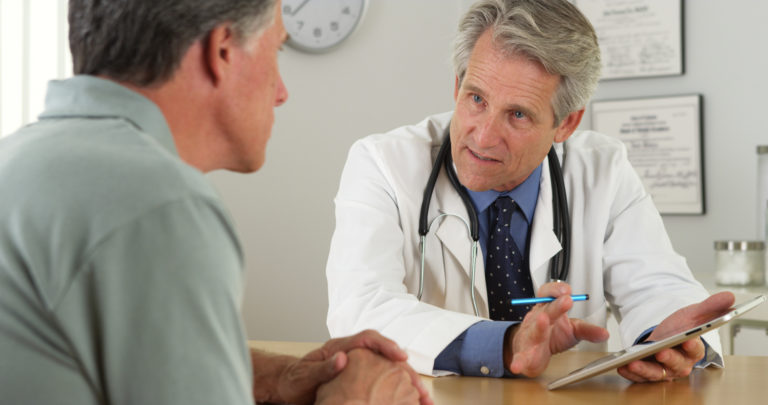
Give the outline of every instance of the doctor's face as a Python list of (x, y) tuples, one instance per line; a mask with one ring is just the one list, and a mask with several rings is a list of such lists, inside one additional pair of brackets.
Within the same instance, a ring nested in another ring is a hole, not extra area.
[(486, 31), (478, 40), (470, 57), (466, 73), (461, 84), (457, 80), (455, 92), (455, 112), (451, 122), (452, 155), (460, 181), (466, 187), (475, 191), (495, 190), (500, 191), (510, 190), (523, 182), (544, 159), (553, 142), (563, 142), (576, 127), (583, 111), (569, 115), (561, 124), (555, 127), (553, 110), (551, 102), (560, 82), (560, 77), (548, 73), (541, 64), (518, 55), (508, 56), (494, 47), (490, 31)]

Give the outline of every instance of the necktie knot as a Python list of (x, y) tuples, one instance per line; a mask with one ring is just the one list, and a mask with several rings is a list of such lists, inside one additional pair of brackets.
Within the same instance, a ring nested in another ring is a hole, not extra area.
[(493, 204), (494, 210), (496, 216), (495, 220), (490, 221), (499, 225), (499, 224), (506, 228), (506, 232), (509, 232), (509, 228), (511, 220), (512, 215), (517, 206), (515, 202), (511, 198), (506, 196), (498, 197)]

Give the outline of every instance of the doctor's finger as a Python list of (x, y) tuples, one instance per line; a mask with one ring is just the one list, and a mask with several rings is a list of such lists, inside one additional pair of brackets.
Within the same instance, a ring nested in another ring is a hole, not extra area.
[(703, 359), (706, 353), (706, 346), (701, 338), (696, 338), (684, 342), (676, 347), (682, 354), (693, 361), (697, 362)]
[(704, 358), (706, 349), (704, 344), (700, 338), (695, 338), (684, 342), (672, 348), (663, 350), (655, 355), (656, 360), (661, 363), (669, 363), (675, 361), (682, 361), (690, 363), (695, 363)]
[[(531, 350), (535, 349), (540, 346), (548, 346), (549, 332), (550, 321), (546, 315), (532, 311), (527, 314), (524, 320), (516, 330), (512, 339), (512, 344), (513, 362), (518, 359), (519, 355)], [(525, 358), (524, 354), (520, 359)]]
[(641, 383), (649, 381), (640, 375), (636, 374), (629, 370), (627, 365), (617, 368), (617, 373), (628, 380), (637, 383)]
[(669, 380), (678, 376), (674, 374), (674, 370), (669, 369), (664, 365), (654, 361), (636, 360), (626, 365), (627, 371), (631, 372), (633, 375), (638, 376), (644, 380), (640, 381), (632, 380), (636, 382), (655, 381)]
[(549, 352), (549, 329), (550, 323), (548, 317), (541, 313), (534, 314), (528, 314), (523, 323), (517, 331), (513, 340), (513, 357), (508, 369), (514, 374), (522, 374), (529, 377), (533, 377), (539, 374), (545, 369), (551, 355)]
[(733, 305), (735, 301), (735, 297), (733, 293), (728, 291), (724, 291), (712, 295), (700, 303), (704, 310), (712, 312), (718, 312), (729, 309)]
[(661, 351), (655, 355), (655, 360), (666, 369), (668, 375), (675, 378), (688, 376), (697, 362), (704, 356), (704, 349), (688, 352), (679, 347), (675, 348), (667, 349)]
[(693, 314), (690, 314), (691, 318), (703, 322), (720, 315), (726, 312), (734, 304), (735, 300), (734, 294), (728, 291), (725, 291), (712, 295), (703, 301), (691, 307)]
[(606, 341), (609, 337), (609, 333), (607, 329), (587, 322), (580, 319), (571, 319), (575, 337), (580, 340), (587, 340), (594, 343)]
[(559, 297), (554, 301), (544, 304), (538, 304), (541, 308), (547, 315), (553, 323), (559, 318), (566, 315), (573, 305), (573, 301), (569, 295), (565, 295)]
[(564, 282), (549, 282), (542, 285), (539, 289), (537, 293), (537, 297), (558, 297), (571, 294), (571, 288), (569, 284)]
[(678, 354), (671, 362), (658, 363), (664, 370), (664, 371), (659, 378), (654, 378), (657, 380), (672, 380), (689, 376), (695, 364), (695, 363), (682, 360), (682, 356)]

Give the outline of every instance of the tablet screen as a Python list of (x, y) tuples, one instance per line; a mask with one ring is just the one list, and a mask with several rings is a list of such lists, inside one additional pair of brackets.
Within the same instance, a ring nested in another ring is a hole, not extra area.
[(654, 354), (666, 348), (671, 347), (719, 327), (752, 309), (767, 300), (763, 294), (751, 300), (733, 307), (718, 317), (658, 341), (643, 345), (636, 345), (620, 351), (615, 352), (600, 358), (574, 371), (563, 377), (557, 379), (548, 384), (548, 389), (554, 389), (615, 369), (631, 362)]

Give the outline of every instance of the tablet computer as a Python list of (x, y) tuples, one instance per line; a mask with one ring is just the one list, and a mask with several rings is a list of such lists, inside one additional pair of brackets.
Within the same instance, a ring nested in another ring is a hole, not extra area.
[(727, 312), (711, 320), (679, 333), (652, 343), (641, 345), (637, 345), (610, 354), (600, 358), (568, 374), (549, 383), (547, 387), (551, 390), (565, 386), (617, 368), (636, 360), (650, 356), (662, 350), (676, 345), (719, 327), (751, 310), (767, 300), (763, 294), (748, 301), (730, 308)]

